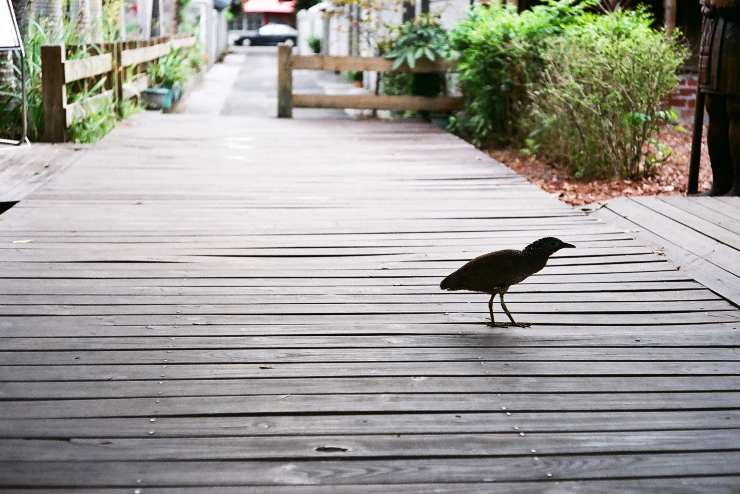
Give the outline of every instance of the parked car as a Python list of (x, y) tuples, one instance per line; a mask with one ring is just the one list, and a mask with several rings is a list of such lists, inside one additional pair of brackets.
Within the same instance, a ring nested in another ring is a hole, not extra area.
[(237, 38), (235, 44), (241, 46), (243, 45), (262, 46), (276, 45), (285, 42), (290, 42), (295, 45), (297, 40), (298, 33), (296, 29), (288, 25), (283, 24), (269, 23), (259, 28), (258, 30), (249, 32)]

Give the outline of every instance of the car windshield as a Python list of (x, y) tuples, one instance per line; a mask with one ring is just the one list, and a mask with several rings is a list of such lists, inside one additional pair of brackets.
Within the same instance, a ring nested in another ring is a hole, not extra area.
[(298, 33), (291, 27), (287, 25), (279, 24), (268, 24), (259, 28), (259, 35), (294, 35)]

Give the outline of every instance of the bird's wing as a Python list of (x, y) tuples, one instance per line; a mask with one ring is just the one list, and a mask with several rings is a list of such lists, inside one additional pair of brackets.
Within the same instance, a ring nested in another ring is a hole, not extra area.
[(521, 251), (515, 250), (502, 250), (483, 255), (471, 260), (450, 276), (451, 281), (456, 288), (476, 291), (489, 292), (494, 288), (508, 286), (520, 282), (530, 274), (527, 269)]

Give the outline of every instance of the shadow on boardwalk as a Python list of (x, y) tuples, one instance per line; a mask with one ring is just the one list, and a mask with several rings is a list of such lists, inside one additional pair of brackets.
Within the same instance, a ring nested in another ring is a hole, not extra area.
[[(81, 156), (74, 166), (0, 217), (1, 264), (0, 377), (0, 486), (90, 488), (103, 493), (173, 487), (166, 492), (447, 492), (647, 492), (734, 492), (740, 484), (740, 368), (737, 351), (739, 311), (620, 229), (567, 207), (457, 138), (424, 124), (301, 118), (289, 121), (245, 116), (140, 114)], [(486, 295), (439, 292), (439, 279), (471, 256), (493, 249), (519, 247), (543, 235), (557, 235), (579, 247), (554, 258), (546, 269), (514, 288), (506, 300), (517, 317), (535, 324), (528, 329), (486, 327)]]

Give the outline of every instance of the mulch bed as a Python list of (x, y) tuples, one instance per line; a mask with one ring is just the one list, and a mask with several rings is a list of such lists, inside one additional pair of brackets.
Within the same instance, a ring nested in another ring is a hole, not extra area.
[[(654, 176), (639, 180), (614, 179), (610, 180), (582, 180), (571, 178), (567, 169), (541, 159), (527, 155), (516, 149), (491, 149), (488, 154), (548, 192), (553, 194), (566, 203), (577, 206), (601, 202), (618, 196), (669, 195), (685, 194), (687, 189), (688, 171), (691, 147), (691, 130), (678, 130), (672, 127), (665, 127), (660, 134), (660, 140), (672, 149), (672, 155), (658, 170)], [(702, 163), (699, 182), (699, 190), (708, 189), (711, 185), (711, 173), (705, 139), (702, 150)]]

